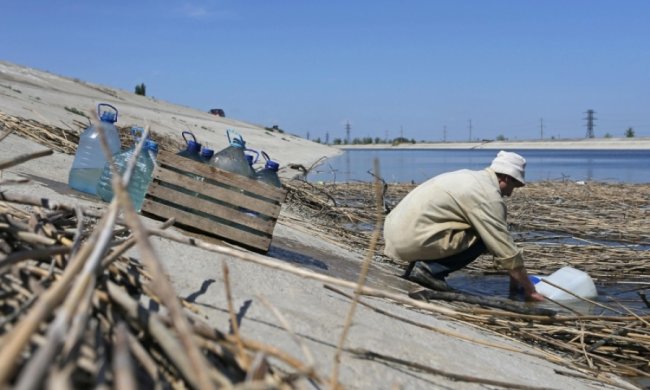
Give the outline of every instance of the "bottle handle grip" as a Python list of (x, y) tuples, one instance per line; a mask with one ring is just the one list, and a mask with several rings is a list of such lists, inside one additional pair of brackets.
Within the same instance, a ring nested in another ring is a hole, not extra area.
[(196, 140), (196, 138), (192, 132), (188, 131), (183, 131), (182, 134), (182, 136), (187, 145), (189, 142), (185, 135), (188, 134), (192, 137), (194, 142), (198, 142)]
[(253, 152), (255, 155), (253, 162), (253, 164), (257, 163), (257, 162), (259, 158), (260, 153), (257, 151), (252, 149), (248, 149), (248, 148), (244, 150), (248, 152)]
[(264, 157), (266, 161), (270, 161), (271, 160), (268, 154), (264, 151), (261, 152), (261, 153), (263, 157)]
[(98, 118), (101, 118), (101, 107), (108, 107), (112, 109), (115, 113), (115, 121), (117, 121), (118, 115), (118, 109), (113, 106), (109, 104), (105, 103), (99, 103), (97, 106), (97, 112)]
[[(244, 142), (242, 136), (237, 132), (236, 131), (231, 129), (227, 129), (226, 133), (227, 135), (229, 145), (232, 144), (233, 140), (237, 139), (237, 137), (242, 145), (244, 144)], [(231, 137), (231, 133), (235, 134)]]

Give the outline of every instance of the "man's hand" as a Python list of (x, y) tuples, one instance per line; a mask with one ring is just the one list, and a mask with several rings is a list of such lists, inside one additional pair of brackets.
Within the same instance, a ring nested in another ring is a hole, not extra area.
[(526, 269), (524, 267), (520, 267), (509, 271), (510, 279), (510, 287), (511, 293), (514, 289), (515, 285), (519, 285), (524, 291), (527, 300), (534, 301), (544, 301), (545, 299), (541, 294), (537, 293), (535, 288), (528, 276)]
[(527, 300), (534, 301), (544, 301), (545, 299), (546, 298), (542, 295), (536, 292), (535, 292), (528, 296), (527, 295)]

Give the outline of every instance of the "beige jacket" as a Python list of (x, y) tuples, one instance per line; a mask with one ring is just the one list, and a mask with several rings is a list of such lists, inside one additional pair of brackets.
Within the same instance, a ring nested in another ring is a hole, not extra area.
[(386, 218), (384, 226), (385, 254), (399, 262), (410, 262), (418, 260), (434, 260), (444, 258), (461, 252), (469, 248), (480, 237), (494, 258), (497, 268), (507, 270), (523, 266), (523, 256), (508, 231), (506, 219), (507, 212), (505, 203), (502, 199), (496, 174), (489, 168), (479, 171), (461, 170), (436, 176), (415, 188), (392, 210)]

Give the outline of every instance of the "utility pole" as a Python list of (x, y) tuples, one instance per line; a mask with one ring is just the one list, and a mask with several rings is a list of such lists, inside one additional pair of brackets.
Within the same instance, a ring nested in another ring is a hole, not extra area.
[(586, 112), (587, 116), (585, 119), (587, 120), (587, 130), (586, 137), (589, 138), (594, 138), (594, 130), (593, 132), (594, 126), (594, 121), (597, 119), (594, 117), (595, 111), (591, 109), (590, 109)]
[(443, 142), (446, 142), (447, 140), (447, 126), (445, 125), (443, 129)]
[(544, 137), (544, 131), (543, 118), (541, 118), (540, 121), (540, 130), (541, 138), (543, 141)]
[(326, 132), (325, 140), (325, 144), (329, 145), (329, 132)]
[(349, 122), (348, 120), (345, 126), (346, 132), (346, 136), (347, 144), (350, 144), (350, 134), (351, 126)]
[(470, 118), (469, 123), (469, 140), (471, 143), (472, 139), (472, 121)]
[(404, 127), (400, 126), (400, 138), (403, 139), (403, 128)]
[(308, 130), (306, 134), (306, 139), (309, 140), (310, 140), (310, 133)]

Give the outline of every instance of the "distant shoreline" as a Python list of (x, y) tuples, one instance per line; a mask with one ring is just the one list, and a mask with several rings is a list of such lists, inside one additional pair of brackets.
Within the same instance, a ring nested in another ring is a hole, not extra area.
[(414, 143), (416, 144), (405, 143), (394, 146), (388, 144), (350, 145), (331, 145), (340, 149), (384, 149), (388, 150), (397, 149), (499, 149), (557, 149), (580, 150), (590, 149), (591, 150), (650, 150), (650, 137), (635, 137), (633, 138), (605, 138), (554, 140), (496, 141), (456, 142), (446, 142)]

